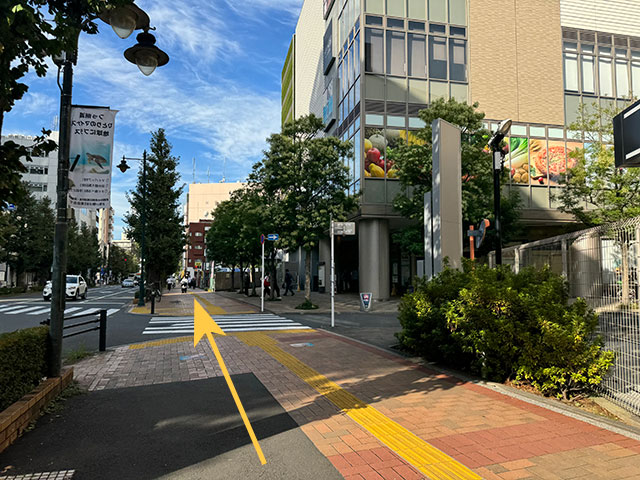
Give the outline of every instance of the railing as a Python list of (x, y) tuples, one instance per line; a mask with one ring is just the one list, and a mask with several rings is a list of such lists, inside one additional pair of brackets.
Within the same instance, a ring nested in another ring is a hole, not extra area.
[[(74, 315), (64, 318), (64, 321), (70, 320), (74, 320), (87, 317), (93, 317), (97, 316), (98, 318), (68, 325), (63, 325), (63, 331), (87, 325), (98, 323), (99, 325), (97, 326), (65, 334), (63, 334), (63, 338), (67, 338), (86, 333), (98, 330), (99, 332), (99, 351), (104, 352), (106, 349), (106, 337), (107, 315), (107, 310), (103, 309), (97, 312), (87, 313), (89, 314)], [(46, 325), (50, 325), (50, 319), (48, 319), (39, 323)]]
[[(582, 297), (599, 316), (599, 333), (603, 336), (606, 348), (616, 352), (616, 363), (602, 384), (603, 394), (611, 400), (636, 414), (640, 414), (640, 299), (640, 216), (619, 222), (503, 249), (503, 263), (511, 265), (516, 272), (522, 267), (549, 265), (552, 271), (561, 274), (567, 279), (570, 297)], [(493, 251), (489, 256), (489, 265), (495, 264), (495, 255)]]

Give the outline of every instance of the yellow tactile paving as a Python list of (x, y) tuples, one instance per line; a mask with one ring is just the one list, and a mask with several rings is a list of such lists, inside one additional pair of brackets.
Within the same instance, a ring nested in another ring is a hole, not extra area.
[(257, 346), (261, 348), (311, 386), (342, 410), (351, 418), (424, 474), (428, 475), (432, 479), (448, 479), (452, 480), (461, 479), (478, 480), (482, 478), (465, 466), (442, 452), (345, 390), (335, 383), (280, 348), (275, 340), (263, 333), (257, 332), (237, 333), (236, 336), (250, 346)]
[(147, 342), (129, 345), (129, 349), (139, 349), (156, 346), (161, 346), (169, 344), (186, 342), (193, 341), (193, 335), (188, 337), (179, 337)]
[(195, 293), (191, 293), (196, 297), (197, 297), (200, 302), (206, 310), (210, 315), (223, 315), (229, 313), (224, 309), (215, 305), (209, 301), (201, 295)]

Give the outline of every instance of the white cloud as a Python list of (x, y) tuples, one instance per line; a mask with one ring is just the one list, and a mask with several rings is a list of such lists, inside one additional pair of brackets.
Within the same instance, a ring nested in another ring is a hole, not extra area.
[(161, 67), (149, 77), (144, 77), (135, 67), (120, 59), (117, 51), (93, 37), (86, 39), (83, 43), (76, 73), (76, 83), (81, 83), (88, 88), (99, 82), (106, 86), (92, 90), (93, 97), (89, 103), (109, 105), (118, 111), (118, 129), (133, 128), (140, 132), (151, 132), (160, 127), (165, 128), (168, 136), (200, 143), (205, 150), (216, 152), (218, 157), (225, 156), (230, 163), (238, 163), (248, 169), (264, 149), (266, 137), (280, 128), (280, 100), (279, 91), (268, 94), (239, 86), (228, 79), (214, 79), (211, 83), (194, 77), (182, 77), (179, 68), (177, 72)]

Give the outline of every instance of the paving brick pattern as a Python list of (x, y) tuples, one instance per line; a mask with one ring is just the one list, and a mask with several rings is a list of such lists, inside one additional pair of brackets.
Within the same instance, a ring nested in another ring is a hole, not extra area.
[(287, 345), (280, 346), (334, 381), (414, 433), (487, 479), (547, 478), (552, 479), (640, 478), (640, 442), (633, 439), (499, 393), (478, 385), (463, 382), (451, 377), (419, 367), (388, 354), (374, 354), (379, 358), (372, 362), (373, 349), (363, 348), (354, 342), (327, 335), (314, 341), (314, 349), (296, 351)]
[[(421, 438), (487, 479), (541, 478), (546, 479), (609, 479), (640, 478), (640, 442), (470, 383), (424, 369), (394, 356), (329, 334), (319, 332), (311, 334), (270, 333), (281, 348)], [(252, 372), (301, 427), (303, 431), (344, 477), (350, 480), (377, 479), (419, 479), (425, 477), (308, 384), (258, 346), (249, 346), (238, 337), (230, 335), (215, 338), (231, 374)], [(189, 338), (171, 343), (153, 342), (141, 348), (121, 347), (82, 361), (75, 366), (76, 378), (91, 390), (127, 387), (177, 381), (187, 381), (223, 375), (206, 341), (194, 348)], [(311, 340), (313, 347), (296, 348), (290, 344)]]
[(70, 480), (73, 478), (74, 472), (73, 470), (67, 470), (63, 471), (53, 472), (48, 472), (28, 474), (13, 476), (4, 476), (0, 475), (0, 480)]

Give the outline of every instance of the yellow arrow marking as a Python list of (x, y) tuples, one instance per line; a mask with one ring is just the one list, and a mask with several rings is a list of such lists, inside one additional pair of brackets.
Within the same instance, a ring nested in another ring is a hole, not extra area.
[(238, 395), (219, 350), (213, 338), (212, 332), (221, 335), (226, 335), (196, 299), (194, 299), (194, 348), (202, 337), (206, 335), (223, 373), (225, 379), (233, 397), (256, 451), (262, 465), (266, 464), (266, 460)]

